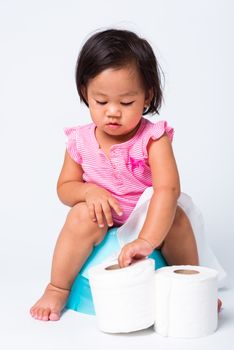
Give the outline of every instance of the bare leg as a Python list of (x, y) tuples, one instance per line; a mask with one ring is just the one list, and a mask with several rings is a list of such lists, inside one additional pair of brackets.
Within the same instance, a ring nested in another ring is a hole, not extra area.
[(65, 223), (60, 233), (55, 247), (52, 265), (51, 276), (51, 281), (46, 288), (44, 294), (30, 310), (31, 315), (35, 318), (46, 321), (49, 320), (57, 320), (60, 318), (60, 314), (66, 303), (67, 298), (68, 298), (71, 286), (77, 274), (92, 251), (94, 245), (97, 245), (104, 237), (108, 228), (107, 223), (103, 228), (99, 228), (97, 223), (91, 221), (88, 214), (86, 203), (79, 203), (70, 210)]
[(178, 205), (177, 208), (174, 221), (163, 243), (161, 250), (162, 253), (169, 265), (198, 265), (199, 261), (196, 242), (190, 221), (182, 209)]
[[(178, 205), (177, 207), (175, 218), (173, 223), (161, 247), (161, 251), (166, 260), (169, 265), (199, 265), (199, 261), (197, 247), (192, 227), (188, 218), (182, 209)], [(222, 304), (221, 300), (218, 298), (218, 311), (220, 311)]]

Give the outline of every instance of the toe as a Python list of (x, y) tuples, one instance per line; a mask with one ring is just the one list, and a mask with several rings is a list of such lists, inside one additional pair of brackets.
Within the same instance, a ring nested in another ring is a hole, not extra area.
[(51, 309), (51, 312), (49, 316), (49, 319), (52, 321), (56, 321), (60, 319), (60, 312), (57, 310), (53, 309), (52, 311)]
[(42, 320), (44, 321), (48, 321), (49, 319), (50, 310), (51, 309), (47, 308), (43, 310), (42, 315)]
[(30, 313), (32, 317), (34, 317), (36, 313), (37, 307), (35, 304), (34, 306), (30, 308)]
[(30, 311), (31, 316), (34, 317), (34, 308), (31, 308)]
[(36, 319), (41, 320), (42, 319), (43, 309), (42, 308), (38, 308), (36, 312), (35, 317)]
[(32, 317), (36, 319), (37, 317), (38, 308), (34, 308), (30, 310), (30, 312), (32, 316)]

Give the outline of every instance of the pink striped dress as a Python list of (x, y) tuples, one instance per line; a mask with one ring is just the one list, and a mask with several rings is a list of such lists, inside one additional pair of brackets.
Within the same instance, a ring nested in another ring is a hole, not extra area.
[(99, 146), (95, 136), (95, 124), (91, 123), (83, 126), (78, 126), (65, 128), (64, 131), (68, 138), (66, 144), (68, 153), (74, 161), (81, 165), (84, 172), (83, 177), (84, 182), (93, 183), (108, 190), (118, 201), (123, 211), (123, 215), (120, 216), (112, 210), (113, 221), (115, 226), (119, 226), (125, 223), (135, 206), (139, 198), (146, 188), (152, 186), (152, 180), (150, 168), (148, 164), (147, 144), (150, 139), (156, 140), (166, 133), (172, 142), (174, 132), (173, 128), (167, 125), (167, 121), (160, 121), (153, 123), (142, 117), (141, 124), (135, 135), (129, 140), (125, 142), (111, 146), (109, 159)]

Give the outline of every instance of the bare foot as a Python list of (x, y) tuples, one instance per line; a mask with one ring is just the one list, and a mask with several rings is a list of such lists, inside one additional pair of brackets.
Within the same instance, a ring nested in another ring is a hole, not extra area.
[(219, 299), (218, 300), (218, 304), (217, 306), (218, 310), (218, 314), (221, 310), (222, 304), (222, 301)]
[(60, 319), (60, 315), (66, 303), (70, 291), (68, 290), (56, 287), (51, 284), (48, 284), (43, 295), (37, 302), (30, 310), (31, 315), (36, 319), (46, 321), (50, 320), (52, 321), (56, 321)]

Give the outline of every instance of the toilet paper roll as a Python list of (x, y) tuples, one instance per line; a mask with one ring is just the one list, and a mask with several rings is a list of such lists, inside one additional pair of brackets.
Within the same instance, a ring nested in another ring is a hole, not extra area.
[(155, 272), (155, 323), (154, 328), (157, 333), (163, 336), (178, 337), (185, 337), (185, 338), (206, 336), (216, 331), (218, 319), (217, 306), (217, 277), (218, 273), (216, 270), (200, 266), (182, 265), (177, 266), (170, 266), (161, 268)]
[(107, 262), (94, 267), (90, 268), (89, 273), (89, 278), (90, 284), (98, 326), (101, 331), (110, 333), (129, 332), (135, 331), (147, 328), (154, 324), (154, 302), (155, 298), (154, 287), (154, 260), (149, 258), (134, 263), (126, 268), (119, 268), (117, 260), (111, 262)]

